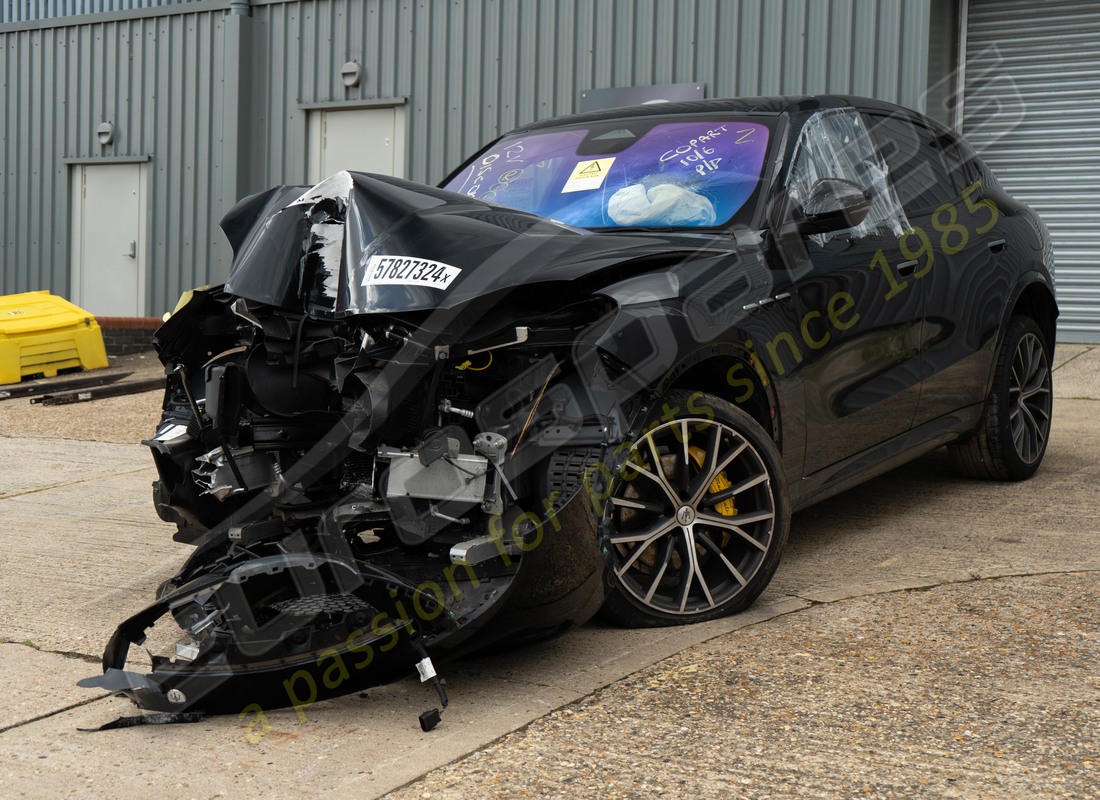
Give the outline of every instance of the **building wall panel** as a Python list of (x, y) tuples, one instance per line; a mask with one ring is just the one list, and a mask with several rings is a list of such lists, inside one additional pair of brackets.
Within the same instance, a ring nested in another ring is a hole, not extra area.
[(99, 13), (125, 12), (186, 3), (194, 0), (7, 0), (0, 4), (0, 24), (28, 22)]
[[(251, 18), (227, 17), (228, 2), (106, 1), (70, 9), (95, 11), (90, 15), (50, 18), (41, 7), (19, 4), (22, 15), (0, 18), (0, 169), (6, 201), (0, 215), (1, 292), (46, 288), (62, 293), (68, 290), (69, 234), (69, 161), (108, 158), (149, 158), (148, 313), (160, 314), (186, 287), (225, 279), (230, 254), (216, 223), (239, 196), (274, 184), (304, 182), (307, 173), (308, 109), (405, 99), (407, 176), (434, 184), (484, 142), (520, 124), (573, 111), (581, 89), (701, 81), (708, 97), (815, 92), (860, 92), (922, 109), (927, 73), (928, 0), (512, 0), (254, 0)], [(360, 86), (347, 88), (340, 79), (340, 66), (351, 59), (364, 66)], [(110, 119), (118, 131), (115, 143), (102, 149), (94, 139), (95, 125)]]
[[(5, 202), (0, 213), (1, 294), (47, 288), (62, 295), (69, 291), (70, 235), (70, 163), (111, 159), (149, 159), (149, 272), (147, 303), (152, 314), (171, 307), (183, 287), (209, 281), (211, 265), (225, 269), (229, 254), (215, 226), (227, 204), (218, 192), (215, 119), (220, 115), (221, 84), (214, 52), (222, 38), (223, 9), (191, 14), (150, 16), (80, 24), (75, 16), (50, 26), (1, 33), (0, 111), (3, 115), (0, 150)], [(97, 124), (112, 121), (116, 130), (114, 143), (102, 148), (94, 136)]]
[[(929, 0), (833, 0), (522, 0), (319, 0), (315, 2), (262, 2), (253, 10), (258, 40), (253, 61), (255, 80), (276, 79), (265, 93), (297, 98), (299, 105), (408, 97), (409, 140), (407, 174), (414, 180), (438, 182), (465, 156), (492, 137), (520, 124), (574, 111), (577, 95), (583, 89), (698, 81), (706, 84), (707, 97), (814, 92), (848, 92), (866, 94), (922, 109), (926, 84)], [(288, 150), (278, 157), (279, 144), (300, 140), (305, 116), (285, 107), (267, 120), (286, 129), (269, 135), (270, 158), (254, 160), (255, 180), (303, 180), (306, 155)], [(365, 67), (362, 85), (349, 91), (338, 79), (341, 64), (355, 59)], [(280, 69), (295, 59), (294, 49), (303, 56), (298, 70)], [(276, 167), (265, 175), (261, 161)]]

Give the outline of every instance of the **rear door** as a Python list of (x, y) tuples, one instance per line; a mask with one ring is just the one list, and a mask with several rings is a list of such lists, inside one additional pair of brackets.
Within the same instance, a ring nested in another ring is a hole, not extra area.
[(903, 254), (916, 254), (931, 267), (911, 280), (924, 299), (924, 327), (920, 345), (922, 386), (914, 425), (919, 425), (983, 400), (996, 338), (1008, 293), (1011, 273), (1007, 242), (999, 232), (1002, 213), (985, 192), (979, 174), (965, 164), (949, 136), (938, 134), (914, 116), (869, 116), (871, 131), (890, 168), (890, 177), (911, 225), (900, 243)]

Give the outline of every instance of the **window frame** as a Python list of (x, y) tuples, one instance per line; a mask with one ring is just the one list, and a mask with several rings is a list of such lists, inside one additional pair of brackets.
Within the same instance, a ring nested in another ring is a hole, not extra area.
[[(941, 135), (919, 118), (909, 114), (885, 112), (871, 109), (862, 111), (872, 138), (880, 156), (887, 163), (890, 183), (908, 216), (924, 216), (941, 206), (948, 198), (940, 198), (930, 203), (917, 204), (907, 198), (903, 183), (898, 178), (908, 173), (895, 168), (894, 153), (887, 153), (884, 147), (887, 131), (879, 132), (882, 121), (894, 122), (909, 125), (913, 130), (919, 146), (915, 155), (920, 159), (920, 164), (925, 165), (936, 174), (937, 170), (936, 161), (931, 161), (924, 155), (930, 151), (938, 161), (937, 185), (949, 187), (953, 194), (952, 199), (956, 198), (961, 190), (947, 164), (946, 156), (940, 144)], [(914, 200), (929, 194), (927, 189), (920, 194), (913, 195)], [(896, 139), (890, 139), (891, 143), (897, 143)]]

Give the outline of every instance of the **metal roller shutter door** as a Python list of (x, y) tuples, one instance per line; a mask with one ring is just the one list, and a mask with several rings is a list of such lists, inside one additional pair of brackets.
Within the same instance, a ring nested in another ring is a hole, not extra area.
[(967, 15), (963, 118), (962, 131), (1010, 193), (1032, 206), (1043, 216), (1054, 238), (1058, 300), (1060, 305), (1059, 340), (1100, 343), (1100, 73), (1100, 4), (1092, 0), (1052, 3), (1039, 0), (969, 0)]

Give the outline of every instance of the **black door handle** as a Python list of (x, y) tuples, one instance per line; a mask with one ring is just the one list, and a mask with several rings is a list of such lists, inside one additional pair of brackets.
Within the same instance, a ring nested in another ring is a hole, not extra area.
[(1006, 243), (1006, 239), (998, 239), (987, 242), (987, 246), (990, 251), (995, 254), (1001, 253), (1005, 249)]
[(919, 263), (917, 260), (900, 263), (897, 267), (898, 276), (907, 277), (914, 273)]

